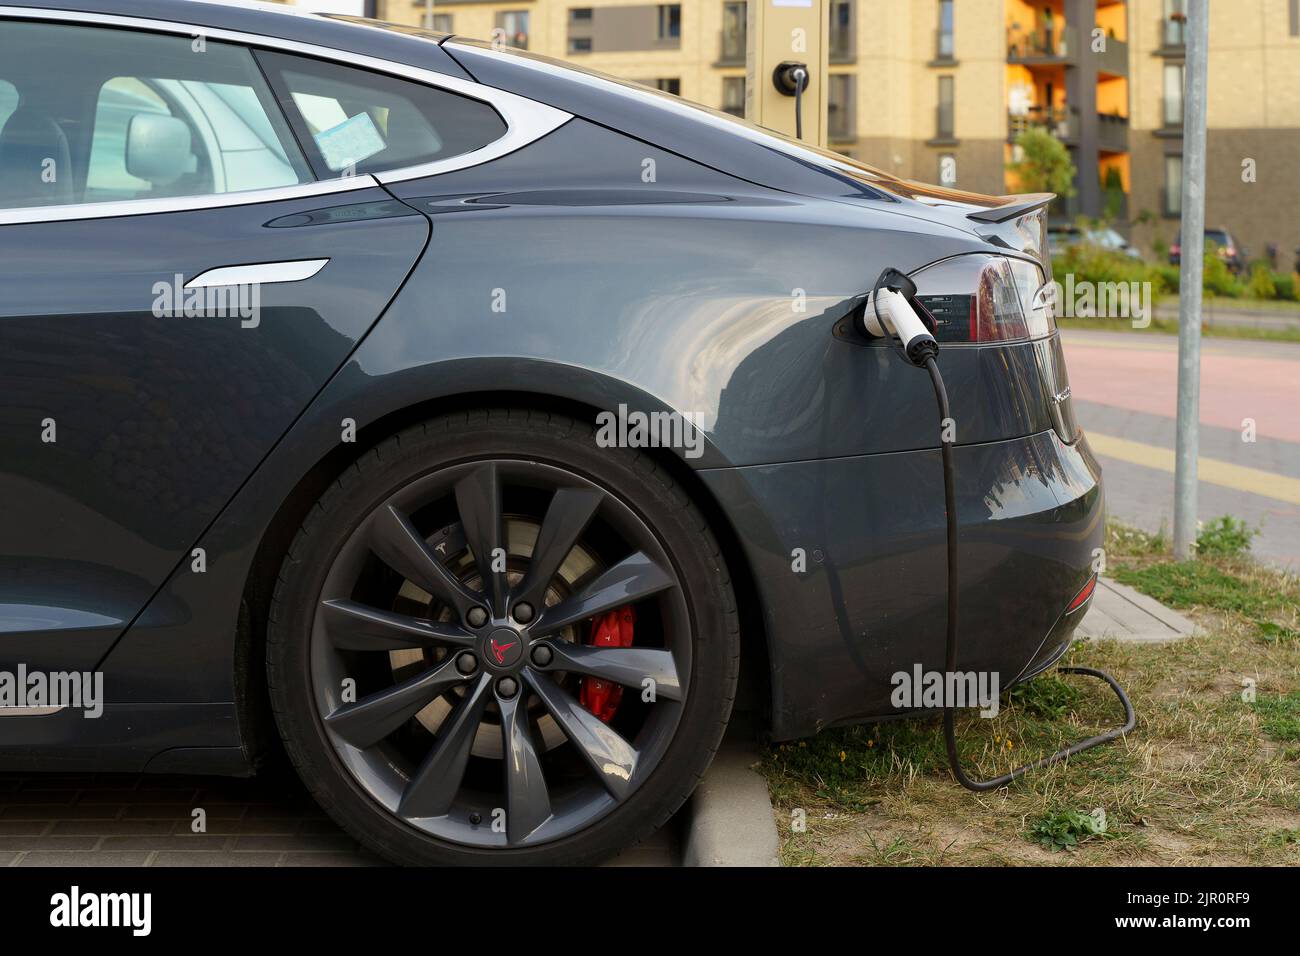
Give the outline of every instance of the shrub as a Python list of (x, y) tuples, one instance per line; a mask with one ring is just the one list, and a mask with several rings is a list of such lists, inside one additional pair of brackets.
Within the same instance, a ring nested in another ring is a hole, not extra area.
[(1180, 282), (1180, 272), (1179, 267), (1166, 263), (1160, 263), (1152, 266), (1153, 273), (1158, 276), (1163, 287), (1160, 291), (1173, 294), (1178, 294)]
[(1073, 185), (1076, 168), (1071, 160), (1069, 150), (1049, 131), (1040, 127), (1031, 127), (1018, 135), (1014, 144), (1019, 148), (1021, 159), (1007, 164), (1006, 168), (1015, 176), (1021, 190), (1025, 192), (1052, 192), (1062, 197), (1074, 196), (1076, 191)]
[(1276, 273), (1273, 277), (1276, 298), (1280, 300), (1295, 301), (1299, 298), (1297, 294), (1297, 284), (1294, 274), (1286, 273)]
[(1231, 557), (1243, 554), (1250, 549), (1252, 539), (1258, 534), (1257, 530), (1249, 527), (1244, 520), (1238, 520), (1229, 515), (1223, 515), (1204, 525), (1198, 534), (1196, 544), (1198, 553), (1204, 555)]
[(1256, 262), (1252, 266), (1246, 288), (1247, 295), (1252, 298), (1266, 300), (1275, 298), (1277, 291), (1272, 271), (1266, 262)]
[(1212, 295), (1233, 298), (1240, 297), (1243, 291), (1242, 285), (1233, 275), (1228, 266), (1217, 254), (1218, 247), (1212, 243), (1207, 243), (1204, 255), (1203, 278), (1203, 290)]

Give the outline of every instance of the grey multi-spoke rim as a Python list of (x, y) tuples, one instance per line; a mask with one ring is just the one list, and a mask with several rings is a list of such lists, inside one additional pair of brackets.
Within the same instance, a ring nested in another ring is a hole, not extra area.
[[(314, 704), (324, 733), (345, 771), (369, 797), (402, 822), (437, 838), (477, 848), (531, 847), (580, 832), (626, 803), (663, 760), (680, 722), (691, 666), (691, 615), (675, 564), (660, 538), (629, 502), (596, 480), (555, 464), (500, 458), (459, 463), (422, 476), (375, 504), (335, 555), (316, 606), (310, 657)], [(582, 641), (596, 616), (631, 605), (639, 623), (633, 647), (594, 647)], [(578, 700), (577, 681), (591, 678), (623, 688), (619, 712), (607, 724)], [(566, 557), (581, 550), (604, 558), (576, 583), (559, 579)], [(399, 582), (403, 592), (424, 594), (429, 610), (420, 614), (386, 599)], [(519, 554), (506, 526), (531, 521), (536, 530), (527, 554)], [(486, 727), (501, 737), (495, 761), (474, 748)], [(383, 668), (395, 651), (418, 661), (397, 676)], [(448, 549), (447, 527), (455, 528), (463, 550)], [(543, 740), (541, 720), (559, 732)], [(425, 715), (442, 714), (432, 734)]]

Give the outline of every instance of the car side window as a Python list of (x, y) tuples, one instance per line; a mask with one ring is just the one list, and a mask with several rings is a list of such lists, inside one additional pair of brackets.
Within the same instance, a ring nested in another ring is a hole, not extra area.
[(422, 164), (467, 153), (487, 145), (507, 133), (507, 126), (493, 106), (464, 96), (382, 74), (277, 52), (260, 51), (256, 53), (318, 176), (327, 179), (350, 173), (363, 174)]
[(311, 170), (300, 152), (250, 51), (240, 46), (182, 36), (59, 24), (0, 21), (0, 63), (18, 101), (5, 117), (5, 91), (0, 85), (0, 207), (21, 207), (204, 195), (279, 187), (313, 181)]

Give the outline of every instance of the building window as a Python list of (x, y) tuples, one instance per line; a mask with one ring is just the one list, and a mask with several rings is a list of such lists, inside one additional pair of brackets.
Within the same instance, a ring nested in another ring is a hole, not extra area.
[(1164, 17), (1162, 21), (1162, 45), (1166, 47), (1177, 47), (1185, 45), (1186, 22), (1186, 0), (1164, 0)]
[(954, 58), (954, 19), (953, 0), (939, 0), (939, 25), (937, 33), (937, 41), (936, 58), (942, 60), (950, 60)]
[(939, 155), (938, 164), (938, 184), (947, 187), (955, 187), (957, 183), (957, 159), (954, 153), (944, 153)]
[(593, 15), (593, 9), (589, 7), (584, 8), (571, 8), (569, 11), (569, 21), (572, 23), (591, 23)]
[(1289, 31), (1291, 36), (1300, 36), (1300, 0), (1289, 0)]
[(681, 27), (681, 4), (664, 4), (658, 6), (658, 39), (662, 41), (679, 40)]
[(747, 9), (744, 0), (737, 2), (724, 2), (721, 40), (720, 61), (724, 63), (744, 63), (746, 56)]
[(658, 91), (680, 96), (681, 87), (679, 78), (661, 78), (655, 80), (653, 84)]
[(503, 11), (496, 14), (495, 23), (494, 38), (498, 38), (508, 46), (524, 50), (528, 50), (529, 24), (529, 11)]
[(829, 40), (828, 57), (831, 62), (845, 63), (854, 61), (853, 0), (829, 0)]
[(730, 76), (723, 78), (723, 94), (722, 111), (740, 117), (745, 116), (745, 76)]
[(855, 138), (855, 127), (853, 113), (853, 100), (854, 74), (831, 74), (829, 78), (828, 93), (828, 140), (846, 140)]
[(1166, 216), (1173, 217), (1181, 216), (1181, 201), (1183, 170), (1183, 157), (1179, 155), (1166, 155), (1165, 160), (1164, 211)]
[(452, 33), (452, 14), (434, 13), (430, 22), (426, 0), (412, 0), (413, 5), (420, 8), (420, 23), (423, 28), (443, 33)]
[(938, 78), (938, 103), (936, 111), (936, 131), (935, 138), (941, 140), (950, 140), (955, 138), (954, 110), (954, 78), (950, 76), (943, 76)]
[(588, 53), (592, 51), (592, 37), (570, 37), (568, 43), (568, 50), (569, 54)]
[(1166, 63), (1164, 67), (1163, 82), (1163, 122), (1166, 127), (1182, 126), (1183, 122), (1183, 100), (1185, 76), (1185, 65), (1180, 63)]

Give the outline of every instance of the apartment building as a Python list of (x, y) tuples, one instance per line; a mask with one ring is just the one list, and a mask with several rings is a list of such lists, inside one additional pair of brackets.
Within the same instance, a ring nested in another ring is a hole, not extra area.
[[(1264, 257), (1274, 248), (1278, 267), (1293, 266), (1300, 256), (1300, 80), (1300, 0), (1211, 0), (1207, 119), (1206, 225), (1229, 230), (1253, 257)], [(1131, 15), (1131, 213), (1149, 212), (1155, 220), (1134, 225), (1134, 239), (1147, 247), (1156, 236), (1169, 243), (1176, 236), (1181, 198), (1185, 38), (1185, 0), (1134, 0)]]
[[(1185, 0), (829, 0), (829, 137), (832, 148), (901, 176), (990, 193), (1014, 191), (1017, 185), (1006, 169), (1020, 131), (1045, 126), (1067, 145), (1077, 168), (1076, 195), (1057, 204), (1057, 217), (1109, 216), (1145, 245), (1173, 240), (1180, 198)], [(745, 108), (746, 0), (681, 0), (670, 4), (635, 0), (435, 0), (429, 25), (427, 0), (365, 0), (382, 19), (501, 42), (639, 82), (742, 116)], [(1257, 256), (1276, 246), (1279, 266), (1293, 261), (1300, 243), (1300, 182), (1290, 171), (1300, 153), (1300, 0), (1212, 0), (1207, 224), (1230, 229)]]

